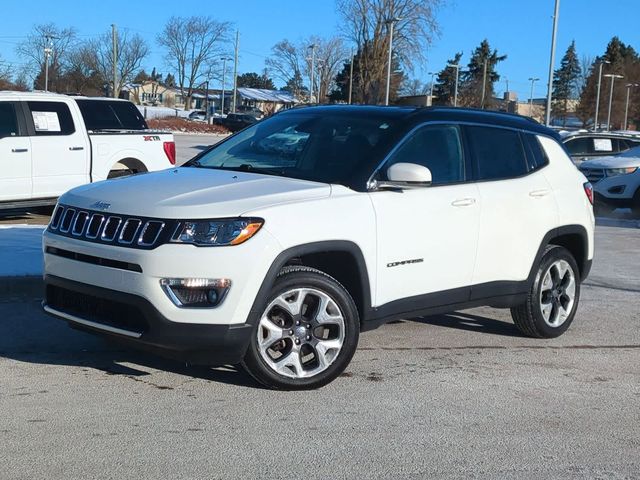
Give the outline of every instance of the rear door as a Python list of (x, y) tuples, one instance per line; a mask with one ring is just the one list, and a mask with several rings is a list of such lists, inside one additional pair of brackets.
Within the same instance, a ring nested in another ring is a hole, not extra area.
[(89, 182), (89, 158), (90, 154), (87, 134), (81, 121), (77, 107), (70, 102), (58, 101), (41, 101), (35, 100), (26, 102), (28, 113), (27, 121), (31, 131), (32, 158), (33, 168), (33, 198), (41, 198), (56, 197), (72, 188)]
[[(474, 156), (475, 170), (482, 207), (479, 233), (478, 254), (472, 283), (482, 287), (473, 287), (472, 298), (486, 296), (497, 291), (489, 282), (519, 282), (527, 278), (544, 235), (558, 225), (558, 208), (553, 191), (545, 176), (545, 167), (548, 163), (535, 135), (505, 128), (478, 126), (466, 126), (466, 133)], [(482, 286), (488, 287), (488, 291), (483, 291)]]
[(31, 199), (32, 183), (31, 175), (32, 171), (31, 146), (30, 140), (27, 134), (20, 102), (0, 102), (0, 201), (9, 201)]

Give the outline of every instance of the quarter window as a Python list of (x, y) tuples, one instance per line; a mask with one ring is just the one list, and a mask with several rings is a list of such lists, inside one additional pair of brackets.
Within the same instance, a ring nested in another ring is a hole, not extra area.
[(59, 102), (41, 102), (33, 101), (27, 103), (32, 116), (36, 136), (44, 136), (69, 135), (75, 132), (75, 128), (69, 108), (65, 103)]
[(423, 165), (431, 171), (433, 185), (439, 185), (465, 181), (465, 166), (460, 133), (458, 127), (450, 125), (433, 125), (423, 127), (412, 134), (394, 153), (388, 165), (402, 162)]
[(17, 136), (18, 134), (18, 130), (17, 119), (15, 109), (13, 104), (8, 102), (0, 102), (0, 138), (6, 137)]
[(474, 127), (468, 127), (469, 141), (473, 150), (477, 168), (478, 180), (496, 180), (517, 177), (528, 173), (529, 169), (520, 135), (517, 131), (507, 129), (488, 127)]

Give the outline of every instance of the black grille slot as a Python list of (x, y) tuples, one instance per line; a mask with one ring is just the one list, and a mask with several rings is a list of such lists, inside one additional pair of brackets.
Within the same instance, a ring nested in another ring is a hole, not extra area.
[(60, 226), (60, 231), (65, 233), (68, 232), (71, 227), (72, 223), (76, 210), (72, 208), (70, 208), (65, 211)]
[(164, 222), (158, 221), (149, 221), (144, 226), (138, 241), (139, 244), (145, 246), (153, 245), (157, 240), (164, 227)]
[(103, 222), (104, 222), (104, 216), (100, 214), (94, 214), (91, 218), (85, 236), (89, 239), (95, 239), (98, 235)]
[(81, 236), (84, 231), (89, 215), (87, 212), (79, 212), (76, 216), (73, 224), (72, 233), (75, 236)]
[(59, 225), (64, 211), (64, 207), (60, 205), (58, 206), (57, 206), (51, 221), (50, 224), (50, 228), (53, 229), (57, 229)]
[(121, 217), (109, 217), (106, 221), (102, 235), (102, 240), (109, 242), (114, 240), (115, 237), (122, 221)]
[(82, 262), (135, 272), (142, 273), (142, 269), (140, 265), (121, 261), (88, 255), (57, 248), (48, 246), (45, 251), (49, 254)]
[(76, 316), (82, 319), (133, 332), (144, 333), (149, 329), (141, 309), (133, 305), (97, 297), (48, 284), (46, 288), (46, 304), (50, 307), (61, 312)]
[(141, 221), (137, 219), (129, 219), (125, 222), (120, 234), (119, 241), (121, 243), (128, 244), (132, 243), (139, 228), (141, 223)]

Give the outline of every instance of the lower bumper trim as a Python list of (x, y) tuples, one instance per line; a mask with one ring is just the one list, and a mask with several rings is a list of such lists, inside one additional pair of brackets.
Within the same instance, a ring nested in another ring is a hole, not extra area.
[(142, 333), (130, 331), (80, 318), (76, 316), (56, 310), (45, 304), (42, 308), (49, 314), (62, 318), (71, 322), (74, 322), (82, 325), (111, 333), (122, 335), (133, 338), (141, 338)]

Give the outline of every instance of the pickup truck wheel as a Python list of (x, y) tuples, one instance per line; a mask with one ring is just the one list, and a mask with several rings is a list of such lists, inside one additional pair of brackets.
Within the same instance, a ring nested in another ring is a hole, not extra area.
[(244, 368), (258, 381), (269, 388), (291, 390), (318, 388), (330, 382), (343, 372), (355, 352), (359, 337), (359, 317), (355, 303), (345, 288), (332, 277), (318, 270), (303, 266), (285, 267), (279, 274), (268, 297), (266, 305), (254, 328), (251, 341), (243, 363)]
[(521, 305), (511, 309), (511, 314), (515, 324), (522, 333), (528, 336), (536, 338), (554, 338), (560, 336), (568, 329), (574, 318), (577, 309), (580, 293), (580, 285), (579, 270), (572, 254), (563, 247), (550, 244), (546, 249), (539, 264), (534, 281), (532, 285), (526, 301)]

